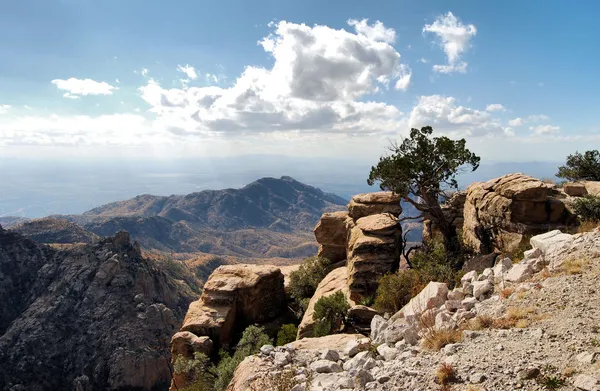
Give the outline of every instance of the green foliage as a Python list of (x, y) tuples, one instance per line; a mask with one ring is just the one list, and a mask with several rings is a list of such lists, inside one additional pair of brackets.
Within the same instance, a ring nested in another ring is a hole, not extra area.
[(287, 344), (296, 340), (298, 329), (294, 324), (284, 324), (281, 328), (277, 334), (277, 338), (276, 343), (277, 346), (282, 346)]
[(439, 237), (434, 236), (430, 241), (411, 254), (412, 269), (401, 270), (394, 274), (388, 274), (380, 279), (375, 301), (375, 308), (380, 311), (394, 313), (398, 311), (425, 287), (430, 281), (445, 282), (451, 289), (459, 281), (462, 274), (458, 269), (469, 255), (468, 253), (450, 254), (446, 251), (442, 241)]
[(328, 335), (335, 331), (339, 330), (345, 322), (348, 311), (350, 307), (346, 298), (343, 292), (339, 291), (331, 295), (320, 298), (315, 304), (313, 319), (316, 321), (314, 329), (314, 336), (317, 337)]
[(377, 298), (373, 295), (370, 295), (362, 297), (359, 303), (361, 305), (369, 307), (373, 306), (375, 302), (375, 298)]
[(214, 391), (215, 371), (214, 366), (206, 355), (202, 353), (196, 352), (193, 359), (189, 359), (182, 356), (178, 356), (175, 361), (173, 367), (175, 373), (184, 375), (189, 383), (189, 385), (181, 389), (183, 391)]
[(308, 306), (308, 302), (315, 292), (318, 285), (327, 273), (327, 267), (332, 263), (326, 258), (315, 256), (314, 257), (306, 258), (298, 269), (290, 274), (289, 293), (296, 303), (297, 306), (304, 312)]
[(233, 377), (236, 367), (242, 362), (245, 357), (246, 356), (242, 357), (235, 354), (232, 358), (227, 352), (221, 350), (220, 355), (220, 360), (218, 365), (216, 369), (217, 375), (214, 384), (214, 390), (219, 391), (225, 390)]
[(247, 327), (243, 333), (241, 338), (236, 347), (235, 356), (241, 356), (242, 359), (248, 356), (259, 352), (260, 348), (265, 345), (273, 344), (271, 338), (265, 333), (263, 328), (256, 326), (252, 325)]
[(440, 209), (440, 200), (446, 190), (457, 189), (456, 174), (466, 166), (470, 166), (473, 172), (477, 169), (481, 159), (466, 148), (466, 140), (452, 140), (446, 137), (430, 137), (434, 131), (429, 125), (420, 129), (411, 129), (409, 138), (405, 138), (400, 145), (394, 144), (390, 146), (391, 155), (381, 157), (377, 166), (372, 167), (367, 182), (372, 185), (379, 181), (381, 190), (389, 190), (399, 195), (407, 202), (411, 203), (421, 214), (432, 220), (443, 234), (446, 248), (454, 250), (458, 248), (459, 244), (456, 237), (456, 229)]
[(408, 303), (413, 296), (416, 295), (422, 286), (421, 280), (419, 275), (415, 270), (409, 269), (407, 270), (402, 270), (395, 274), (388, 274), (382, 277), (379, 282), (374, 307), (381, 312), (386, 312), (395, 313)]
[(576, 213), (580, 216), (583, 221), (600, 221), (600, 196), (588, 195), (587, 196), (575, 199), (573, 206)]
[(556, 176), (562, 178), (572, 181), (583, 180), (596, 181), (600, 181), (600, 151), (596, 150), (590, 150), (582, 154), (578, 152), (567, 157), (567, 161), (565, 165), (560, 167)]

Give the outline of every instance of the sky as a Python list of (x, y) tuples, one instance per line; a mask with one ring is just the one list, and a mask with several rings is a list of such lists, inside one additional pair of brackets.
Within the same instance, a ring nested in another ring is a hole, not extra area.
[(54, 161), (69, 159), (113, 159), (136, 158), (166, 159), (252, 155), (345, 158), (376, 162), (390, 140), (400, 140), (413, 127), (433, 125), (435, 134), (467, 139), (467, 146), (487, 161), (560, 161), (573, 152), (600, 146), (600, 25), (596, 20), (600, 7), (597, 1), (480, 0), (386, 1), (345, 1), (225, 0), (214, 2), (191, 0), (21, 0), (3, 2), (0, 11), (0, 158), (27, 158)]

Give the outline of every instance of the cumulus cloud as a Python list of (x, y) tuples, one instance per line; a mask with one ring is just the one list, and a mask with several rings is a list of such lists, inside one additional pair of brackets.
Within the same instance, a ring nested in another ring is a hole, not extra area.
[(499, 111), (501, 112), (506, 111), (506, 108), (501, 104), (490, 104), (486, 107), (486, 111), (490, 112)]
[(527, 117), (528, 120), (532, 122), (537, 122), (548, 121), (550, 118), (546, 115), (542, 114), (540, 115), (531, 115)]
[(68, 79), (57, 79), (50, 81), (59, 89), (67, 92), (63, 95), (65, 98), (78, 99), (82, 96), (95, 95), (112, 95), (114, 90), (119, 89), (105, 82), (100, 82), (90, 79), (78, 79), (73, 77)]
[(535, 135), (548, 135), (557, 133), (561, 130), (559, 126), (547, 125), (539, 125), (537, 126), (531, 126), (530, 129), (533, 133)]
[(467, 51), (471, 46), (471, 39), (476, 35), (477, 31), (476, 27), (472, 24), (465, 25), (454, 16), (452, 12), (449, 12), (445, 15), (439, 16), (432, 24), (428, 24), (423, 27), (423, 32), (435, 34), (439, 40), (439, 44), (447, 58), (447, 65), (434, 65), (433, 70), (440, 73), (466, 72), (467, 67), (467, 63), (460, 60), (461, 55)]
[(5, 104), (0, 104), (0, 114), (4, 114), (8, 112), (11, 108), (13, 106)]
[(416, 106), (412, 109), (409, 120), (410, 127), (419, 127), (427, 125), (431, 125), (435, 130), (460, 137), (473, 136), (502, 135), (507, 136), (514, 134), (511, 129), (502, 127), (499, 120), (493, 117), (490, 113), (458, 105), (455, 98), (438, 95), (432, 95), (430, 96), (421, 96)]
[(526, 121), (522, 118), (519, 117), (509, 120), (509, 125), (513, 127), (517, 127), (522, 126)]
[(411, 72), (409, 67), (401, 62), (401, 55), (390, 44), (393, 30), (387, 28), (380, 22), (370, 26), (365, 21), (349, 21), (355, 33), (319, 25), (310, 26), (282, 21), (272, 25), (274, 32), (257, 43), (274, 58), (274, 65), (269, 69), (249, 65), (231, 87), (184, 87), (180, 89), (166, 89), (153, 79), (139, 89), (142, 97), (151, 107), (150, 111), (157, 115), (156, 121), (175, 134), (200, 134), (261, 133), (287, 131), (342, 133), (349, 134), (367, 134), (391, 131), (398, 127), (402, 114), (396, 107), (383, 103), (363, 100), (366, 94), (375, 94), (391, 85), (395, 88), (405, 90), (410, 84)]
[(386, 42), (391, 44), (395, 42), (396, 38), (396, 33), (394, 29), (390, 28), (386, 28), (382, 22), (378, 20), (372, 25), (368, 25), (368, 19), (363, 19), (359, 21), (354, 19), (350, 19), (347, 23), (355, 28), (355, 31), (359, 34), (364, 36), (371, 40), (377, 41), (381, 41)]
[(194, 80), (198, 78), (195, 68), (189, 65), (178, 65), (177, 70), (185, 74), (189, 79)]

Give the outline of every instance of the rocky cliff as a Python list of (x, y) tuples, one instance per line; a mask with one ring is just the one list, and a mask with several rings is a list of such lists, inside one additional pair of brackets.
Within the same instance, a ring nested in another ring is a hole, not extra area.
[(306, 338), (275, 349), (262, 349), (260, 354), (246, 358), (238, 367), (227, 391), (247, 391), (259, 389), (274, 389), (282, 383), (295, 391), (379, 390), (383, 391), (402, 390), (422, 391), (439, 389), (500, 391), (517, 389), (536, 390), (599, 391), (600, 387), (598, 324), (600, 320), (600, 292), (597, 288), (600, 268), (600, 227), (592, 232), (574, 235), (553, 231), (532, 237), (530, 243), (533, 247), (517, 265), (509, 259), (500, 259), (493, 268), (484, 269), (482, 273), (470, 272), (462, 278), (461, 285), (450, 291), (445, 284), (432, 282), (397, 313), (373, 317), (370, 336), (350, 335), (335, 335), (318, 338)]
[(122, 232), (93, 244), (77, 245), (62, 251), (38, 244), (14, 232), (0, 229), (0, 295), (3, 303), (0, 307), (0, 390), (155, 390), (166, 389), (171, 379), (168, 346), (169, 339), (178, 328), (184, 313), (192, 298), (181, 282), (169, 279), (166, 274), (141, 256), (138, 246), (131, 243), (128, 233)]

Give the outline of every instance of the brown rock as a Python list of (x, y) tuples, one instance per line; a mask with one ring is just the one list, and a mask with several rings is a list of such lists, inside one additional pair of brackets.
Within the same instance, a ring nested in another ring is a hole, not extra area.
[(588, 193), (586, 186), (582, 183), (567, 183), (563, 185), (563, 191), (570, 196), (579, 197), (581, 197), (587, 195)]
[(313, 320), (314, 306), (319, 299), (333, 294), (341, 290), (348, 298), (347, 275), (347, 271), (346, 267), (340, 267), (330, 272), (319, 284), (313, 296), (310, 300), (307, 309), (304, 314), (303, 318), (298, 328), (297, 338), (312, 337), (315, 321)]
[(588, 194), (598, 196), (600, 196), (600, 181), (585, 181), (583, 182), (586, 188)]
[(184, 320), (181, 331), (189, 331), (199, 336), (208, 336), (216, 343), (228, 343), (231, 339), (234, 327), (239, 328), (257, 322), (264, 322), (275, 318), (281, 313), (285, 306), (284, 277), (279, 268), (265, 265), (225, 265), (218, 268), (213, 272), (204, 286), (201, 298), (191, 304)]
[(290, 346), (296, 349), (311, 350), (320, 350), (326, 348), (333, 350), (343, 350), (350, 341), (357, 341), (365, 338), (365, 336), (358, 334), (333, 334), (327, 336), (315, 338), (303, 338), (290, 343)]
[(189, 358), (193, 357), (196, 352), (202, 353), (208, 355), (211, 353), (213, 344), (209, 337), (203, 336), (199, 337), (192, 333), (187, 331), (175, 333), (172, 338), (170, 344), (171, 352), (173, 356), (181, 355)]
[(400, 204), (401, 197), (391, 192), (375, 192), (373, 193), (368, 193), (355, 195), (351, 200), (348, 206), (349, 216), (356, 220), (362, 217), (377, 214), (386, 213), (390, 213), (395, 216), (399, 216), (402, 211)]
[(346, 220), (348, 217), (348, 212), (332, 212), (330, 213), (324, 213), (314, 230), (315, 237), (319, 245), (318, 257), (319, 256), (327, 258), (334, 263), (344, 260), (346, 255), (345, 251), (347, 231), (346, 226)]
[(390, 235), (394, 234), (397, 230), (399, 225), (398, 220), (395, 216), (389, 213), (380, 214), (367, 216), (361, 218), (356, 221), (356, 225), (364, 232), (369, 234), (382, 235)]
[(513, 251), (521, 244), (525, 236), (547, 231), (551, 229), (564, 228), (574, 223), (575, 217), (565, 206), (554, 187), (534, 178), (521, 174), (510, 174), (483, 183), (479, 182), (474, 183), (468, 187), (464, 210), (463, 240), (478, 251), (485, 253), (493, 251)]
[(380, 314), (375, 309), (362, 305), (356, 305), (352, 306), (348, 312), (348, 319), (352, 322), (359, 324), (364, 324), (369, 326), (374, 316)]

